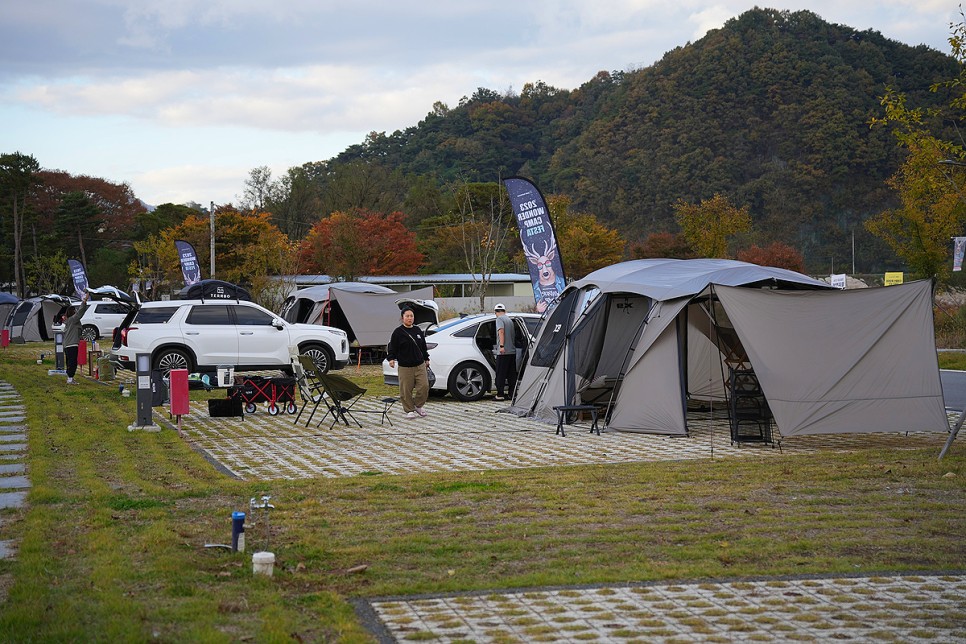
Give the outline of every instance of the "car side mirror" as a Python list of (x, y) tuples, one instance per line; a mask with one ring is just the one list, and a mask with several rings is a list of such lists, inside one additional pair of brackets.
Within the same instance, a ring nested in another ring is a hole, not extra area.
[(280, 318), (274, 318), (272, 322), (272, 326), (279, 330), (285, 329), (284, 328), (284, 323), (282, 319)]

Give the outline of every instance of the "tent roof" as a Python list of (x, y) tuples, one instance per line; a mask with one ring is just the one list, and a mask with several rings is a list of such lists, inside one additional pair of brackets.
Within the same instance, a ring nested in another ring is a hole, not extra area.
[(329, 299), (329, 289), (334, 288), (339, 290), (366, 293), (395, 293), (392, 289), (380, 285), (357, 282), (331, 282), (333, 283), (314, 286), (294, 291), (290, 295), (290, 297), (301, 298), (317, 301), (321, 301)]
[(597, 270), (570, 285), (567, 289), (578, 289), (595, 286), (605, 292), (624, 292), (640, 294), (656, 300), (663, 301), (699, 294), (711, 284), (726, 286), (742, 286), (760, 283), (766, 283), (786, 289), (804, 288), (811, 289), (829, 289), (829, 285), (823, 282), (789, 270), (724, 259), (644, 259), (619, 263)]

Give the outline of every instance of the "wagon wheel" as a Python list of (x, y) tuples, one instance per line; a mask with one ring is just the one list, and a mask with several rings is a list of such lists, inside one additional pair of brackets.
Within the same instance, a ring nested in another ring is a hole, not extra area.
[(246, 405), (245, 409), (246, 413), (252, 414), (255, 413), (255, 412), (257, 408), (256, 404), (252, 402), (248, 402)]
[(298, 409), (297, 405), (292, 401), (289, 401), (287, 407), (287, 411), (290, 415), (294, 415), (297, 413)]
[(280, 410), (279, 406), (273, 402), (268, 405), (268, 412), (271, 416), (275, 416), (279, 414)]

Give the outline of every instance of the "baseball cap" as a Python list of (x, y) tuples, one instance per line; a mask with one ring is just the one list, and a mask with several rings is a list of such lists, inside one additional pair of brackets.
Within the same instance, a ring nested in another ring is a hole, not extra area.
[(504, 311), (506, 310), (505, 306), (501, 303), (499, 303), (495, 305), (494, 310), (497, 311)]

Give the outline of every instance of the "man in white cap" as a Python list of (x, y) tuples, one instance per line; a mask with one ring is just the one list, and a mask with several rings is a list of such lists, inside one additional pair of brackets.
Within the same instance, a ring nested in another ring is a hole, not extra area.
[(495, 305), (497, 343), (496, 352), (496, 379), (495, 383), (496, 393), (495, 400), (502, 401), (508, 398), (512, 399), (515, 391), (516, 381), (516, 363), (515, 330), (514, 321), (506, 313), (506, 308), (501, 302)]

